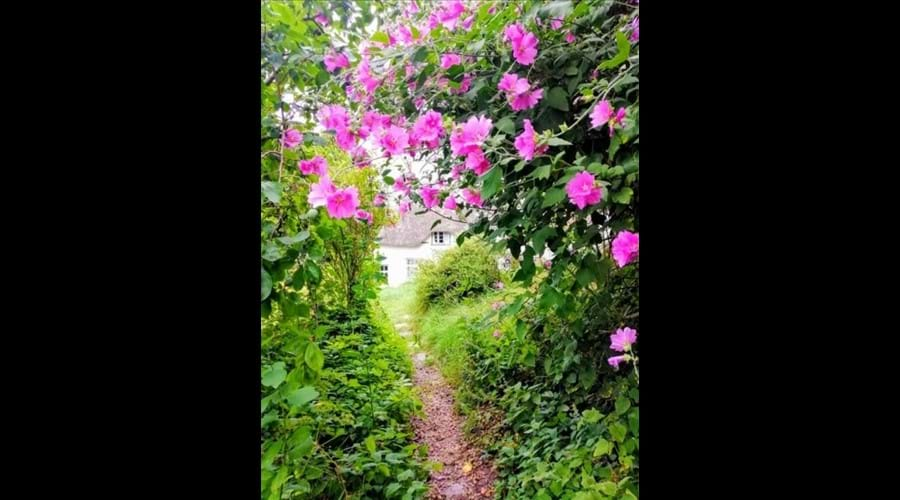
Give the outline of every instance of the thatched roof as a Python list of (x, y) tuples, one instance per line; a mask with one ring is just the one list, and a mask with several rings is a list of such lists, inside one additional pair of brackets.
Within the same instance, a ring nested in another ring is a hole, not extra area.
[[(456, 235), (468, 228), (467, 224), (446, 219), (432, 212), (416, 215), (411, 211), (406, 214), (392, 227), (384, 227), (379, 234), (380, 246), (417, 247), (422, 244), (429, 242), (431, 233), (435, 231), (449, 232)], [(461, 220), (462, 216), (454, 212), (435, 208), (443, 214), (454, 219)], [(438, 220), (442, 221), (432, 229), (432, 225)]]

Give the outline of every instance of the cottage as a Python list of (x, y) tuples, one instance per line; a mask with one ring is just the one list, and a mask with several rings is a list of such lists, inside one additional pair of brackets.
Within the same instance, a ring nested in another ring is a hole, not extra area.
[[(401, 285), (413, 277), (420, 261), (432, 259), (438, 254), (456, 244), (456, 238), (468, 228), (468, 224), (447, 219), (430, 211), (420, 215), (408, 212), (394, 226), (382, 228), (378, 241), (380, 246), (378, 253), (385, 258), (381, 262), (381, 273), (386, 276), (388, 285), (393, 286)], [(436, 209), (448, 217), (455, 219), (461, 218), (455, 212)]]

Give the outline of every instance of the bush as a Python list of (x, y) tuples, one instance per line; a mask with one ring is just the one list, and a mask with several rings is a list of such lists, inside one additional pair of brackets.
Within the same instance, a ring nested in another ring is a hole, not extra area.
[(423, 312), (433, 305), (455, 303), (466, 297), (477, 296), (490, 290), (494, 283), (500, 280), (500, 273), (496, 259), (486, 244), (476, 239), (468, 239), (460, 246), (450, 249), (443, 253), (436, 262), (424, 262), (419, 267), (416, 283), (416, 304), (419, 310)]

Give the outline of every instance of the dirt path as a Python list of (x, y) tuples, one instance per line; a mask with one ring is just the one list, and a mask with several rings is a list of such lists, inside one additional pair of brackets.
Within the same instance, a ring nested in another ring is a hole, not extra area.
[(488, 461), (481, 459), (481, 451), (466, 442), (462, 430), (463, 418), (455, 412), (453, 390), (441, 375), (438, 367), (428, 364), (428, 354), (414, 344), (407, 323), (411, 319), (405, 315), (396, 326), (398, 333), (410, 341), (415, 370), (414, 379), (424, 406), (425, 419), (413, 418), (417, 442), (428, 444), (429, 460), (443, 464), (443, 470), (430, 473), (428, 499), (468, 499), (493, 497), (493, 483), (496, 477), (496, 472)]

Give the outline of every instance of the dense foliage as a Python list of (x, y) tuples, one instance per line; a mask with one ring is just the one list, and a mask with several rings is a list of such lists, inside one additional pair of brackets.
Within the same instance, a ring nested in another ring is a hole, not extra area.
[[(493, 418), (479, 427), (492, 428), (501, 478), (497, 493), (503, 498), (628, 498), (637, 496), (639, 475), (637, 334), (638, 316), (639, 144), (639, 26), (637, 1), (605, 0), (401, 2), (263, 2), (263, 315), (273, 320), (272, 336), (293, 338), (268, 342), (264, 319), (263, 345), (285, 359), (296, 360), (303, 348), (304, 364), (284, 361), (290, 372), (285, 415), (307, 409), (308, 387), (322, 379), (318, 353), (329, 311), (352, 311), (352, 318), (363, 318), (376, 276), (368, 255), (372, 236), (386, 216), (375, 199), (408, 211), (413, 203), (425, 211), (441, 206), (478, 220), (470, 231), (520, 260), (514, 279), (525, 289), (478, 329), (501, 329), (501, 337), (473, 336), (469, 348), (472, 371), (466, 374), (465, 404)], [(334, 169), (295, 176), (298, 159), (311, 160), (310, 145), (333, 142), (349, 153), (359, 178)], [(286, 453), (276, 452), (265, 485), (276, 499), (281, 484), (295, 492), (304, 472)], [(296, 426), (292, 417), (278, 415), (278, 426)], [(330, 273), (338, 285), (322, 287)], [(343, 266), (344, 253), (351, 256), (352, 267)], [(334, 238), (347, 245), (331, 249)], [(270, 370), (278, 356), (266, 358)], [(411, 483), (405, 494), (418, 494)], [(406, 483), (389, 492), (399, 495)]]
[(433, 305), (454, 303), (466, 298), (487, 292), (499, 282), (501, 277), (496, 256), (492, 254), (489, 246), (477, 239), (465, 240), (462, 245), (446, 250), (435, 261), (425, 261), (419, 265), (415, 280), (416, 286), (416, 300), (419, 310), (423, 312)]

